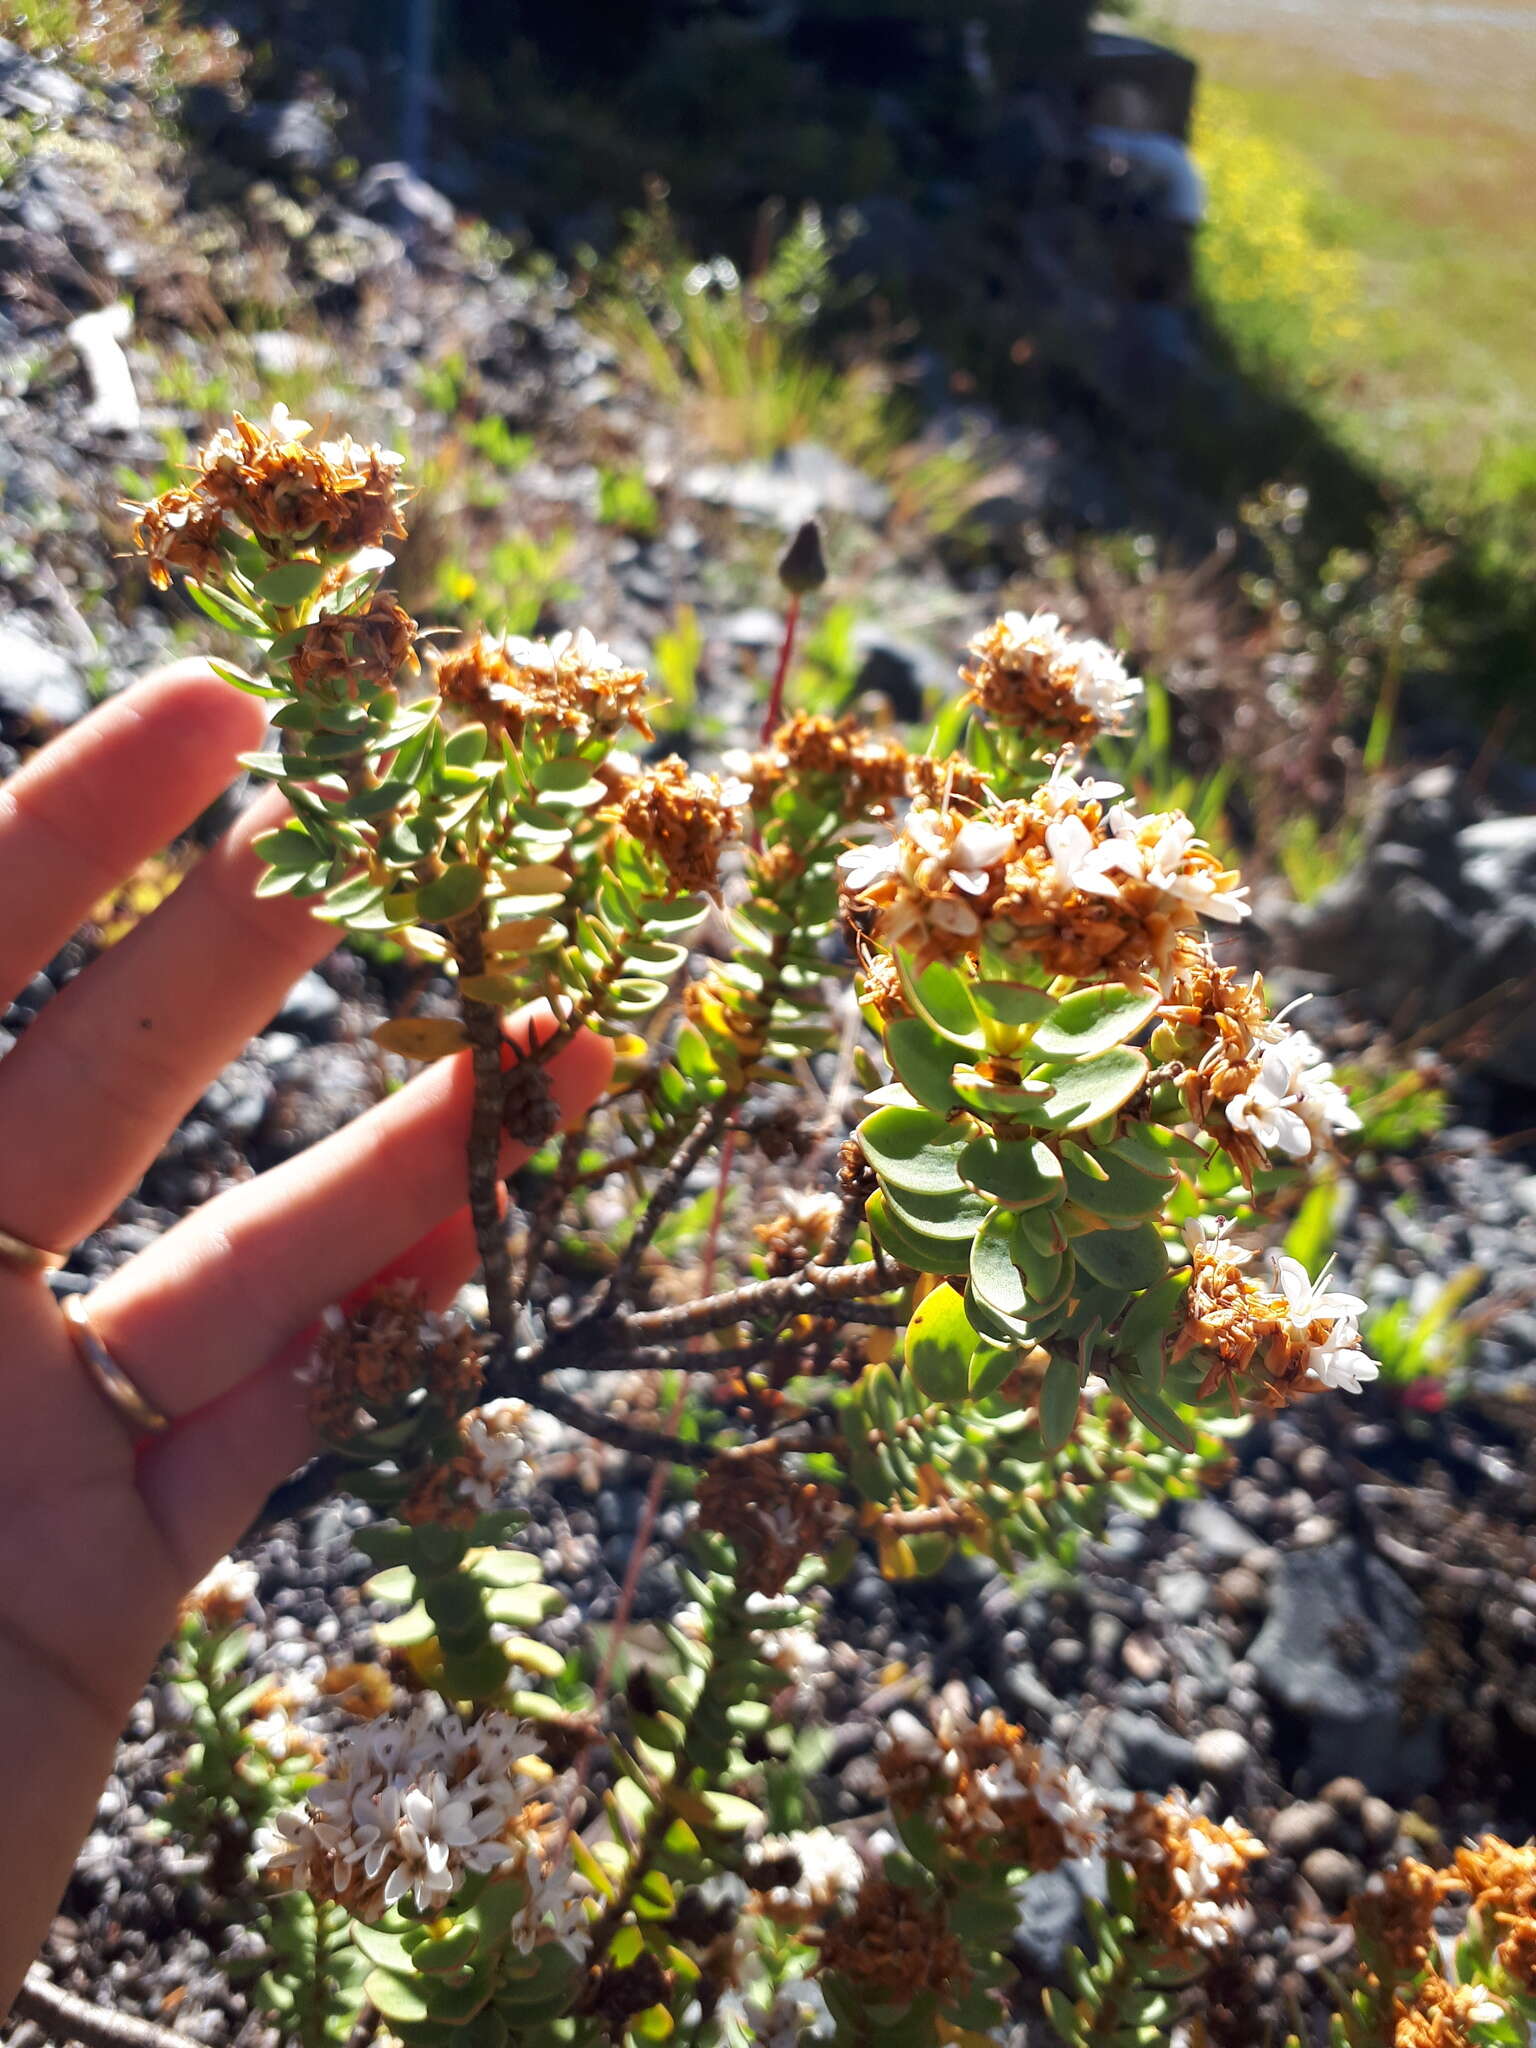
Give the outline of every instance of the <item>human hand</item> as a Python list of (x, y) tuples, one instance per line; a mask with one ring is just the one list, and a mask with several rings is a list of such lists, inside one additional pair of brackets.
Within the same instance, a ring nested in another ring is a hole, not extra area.
[[(383, 1270), (420, 1281), (427, 1306), (444, 1306), (476, 1263), (463, 1197), (471, 1080), (464, 1057), (439, 1063), (384, 1103), (295, 1159), (208, 1202), (91, 1293), (90, 1328), (171, 1428), (140, 1442), (89, 1378), (42, 1273), (0, 1247), (0, 1852), (0, 2014), (31, 1961), (87, 1828), (122, 1725), (188, 1588), (246, 1528), (273, 1484), (313, 1450), (293, 1374), (319, 1312)], [(253, 806), (160, 909), (65, 989), (0, 1063), (0, 1232), (32, 1246), (65, 1249), (97, 1226), (135, 1185), (179, 1119), (273, 1013), (295, 978), (336, 943), (336, 933), (291, 899), (256, 900), (252, 838), (281, 821), (282, 804), (269, 796)], [(194, 663), (161, 672), (97, 711), (0, 786), (0, 989), (19, 986), (56, 952), (98, 899), (216, 798), (265, 729), (261, 708)], [(606, 1085), (612, 1057), (604, 1040), (580, 1036), (547, 1069), (562, 1112), (575, 1115)], [(508, 1146), (504, 1171), (526, 1155)]]

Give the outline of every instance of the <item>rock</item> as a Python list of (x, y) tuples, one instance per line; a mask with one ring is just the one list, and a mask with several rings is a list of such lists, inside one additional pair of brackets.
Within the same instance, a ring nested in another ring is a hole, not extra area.
[(954, 670), (921, 644), (892, 634), (873, 624), (862, 621), (854, 630), (854, 650), (859, 662), (854, 694), (860, 697), (872, 694), (884, 699), (898, 720), (912, 723), (923, 716), (925, 704), (932, 694), (945, 692), (954, 686)]
[(31, 116), (51, 120), (64, 119), (80, 111), (87, 99), (85, 88), (65, 72), (23, 52), (16, 43), (0, 37), (0, 116)]
[(1205, 1575), (1195, 1570), (1177, 1570), (1163, 1573), (1157, 1583), (1157, 1597), (1169, 1615), (1177, 1622), (1193, 1624), (1205, 1610), (1210, 1598), (1211, 1588)]
[(1387, 1565), (1347, 1538), (1283, 1557), (1272, 1582), (1270, 1614), (1247, 1656), (1270, 1699), (1299, 1721), (1305, 1766), (1316, 1781), (1351, 1775), (1382, 1796), (1414, 1797), (1436, 1784), (1442, 1765), (1440, 1719), (1422, 1714), (1409, 1726), (1404, 1701), (1422, 1645), (1419, 1599)]
[(1180, 1525), (1207, 1556), (1224, 1563), (1241, 1563), (1254, 1548), (1253, 1533), (1218, 1503), (1207, 1498), (1201, 1498), (1187, 1504), (1180, 1515)]
[(1163, 1794), (1177, 1783), (1191, 1788), (1198, 1783), (1200, 1773), (1193, 1744), (1151, 1715), (1118, 1708), (1109, 1715), (1104, 1734), (1104, 1750), (1123, 1783), (1131, 1790)]
[(1224, 1790), (1237, 1786), (1255, 1760), (1252, 1745), (1242, 1733), (1234, 1729), (1210, 1728), (1201, 1732), (1194, 1742), (1194, 1759), (1200, 1774)]
[(1329, 1913), (1341, 1913), (1365, 1885), (1365, 1870), (1355, 1858), (1335, 1848), (1320, 1847), (1309, 1854), (1302, 1863), (1301, 1872)]
[(703, 502), (728, 507), (742, 519), (776, 526), (786, 533), (793, 533), (806, 521), (834, 511), (878, 525), (890, 508), (890, 495), (883, 486), (829, 449), (807, 441), (783, 449), (770, 461), (701, 465), (681, 477), (682, 492)]
[(1015, 1945), (1035, 1971), (1049, 1980), (1060, 1973), (1067, 1947), (1080, 1944), (1086, 1932), (1083, 1894), (1068, 1868), (1063, 1866), (1051, 1871), (1035, 1873), (1025, 1880), (1019, 1892)]
[(129, 362), (122, 345), (132, 332), (132, 307), (124, 300), (77, 317), (65, 331), (80, 358), (92, 397), (84, 419), (86, 426), (96, 432), (134, 434), (141, 424), (141, 412)]
[(1266, 1841), (1276, 1853), (1299, 1862), (1332, 1839), (1337, 1825), (1337, 1816), (1333, 1809), (1320, 1799), (1296, 1802), (1278, 1812), (1266, 1831)]
[(1366, 1787), (1357, 1777), (1340, 1776), (1324, 1786), (1319, 1797), (1342, 1816), (1353, 1818), (1359, 1814), (1367, 1795)]
[(69, 662), (40, 639), (17, 617), (0, 623), (0, 701), (21, 715), (30, 715), (49, 725), (64, 726), (83, 716), (90, 706), (87, 690)]
[(337, 144), (330, 125), (319, 108), (308, 100), (297, 99), (281, 102), (256, 101), (237, 117), (228, 141), (232, 154), (252, 167), (291, 176), (320, 177), (332, 168), (338, 155)]
[(311, 1042), (329, 1039), (334, 1036), (341, 1005), (339, 994), (317, 973), (310, 969), (290, 989), (274, 1022), (279, 1029), (290, 1031)]
[(452, 235), (455, 224), (455, 211), (451, 200), (401, 162), (386, 162), (373, 165), (363, 174), (351, 198), (358, 213), (398, 233), (407, 243), (417, 239), (446, 239)]
[(1536, 816), (1473, 817), (1450, 769), (1438, 768), (1416, 775), (1383, 802), (1361, 863), (1311, 903), (1291, 911), (1279, 935), (1286, 960), (1352, 991), (1375, 1016), (1393, 1019), (1395, 1028), (1427, 1023), (1494, 997), (1482, 1058), (1490, 1073), (1520, 1086), (1536, 1086), (1536, 1018), (1507, 991), (1536, 974)]
[(1399, 1815), (1390, 1802), (1374, 1797), (1367, 1797), (1361, 1804), (1359, 1815), (1360, 1832), (1365, 1846), (1373, 1855), (1382, 1856), (1393, 1848), (1399, 1832)]

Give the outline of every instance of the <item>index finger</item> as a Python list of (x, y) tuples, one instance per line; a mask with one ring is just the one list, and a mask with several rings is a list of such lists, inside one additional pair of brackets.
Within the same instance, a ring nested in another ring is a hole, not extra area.
[(107, 703), (43, 749), (0, 788), (0, 871), (6, 886), (4, 919), (0, 923), (0, 995), (21, 986), (56, 953), (97, 903), (145, 858), (167, 844), (219, 795), (238, 771), (237, 755), (260, 744), (266, 723), (261, 703), (221, 682), (203, 662), (184, 662), (156, 673)]

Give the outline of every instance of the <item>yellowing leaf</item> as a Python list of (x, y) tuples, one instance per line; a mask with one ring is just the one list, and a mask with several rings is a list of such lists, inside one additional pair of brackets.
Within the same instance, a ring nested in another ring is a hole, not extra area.
[(456, 1020), (439, 1018), (401, 1018), (388, 1021), (375, 1028), (371, 1037), (385, 1050), (413, 1060), (428, 1062), (446, 1057), (465, 1049), (468, 1043), (461, 1026)]
[(535, 950), (557, 929), (552, 919), (541, 916), (514, 919), (494, 927), (485, 933), (483, 942), (486, 952), (498, 955), (515, 955)]

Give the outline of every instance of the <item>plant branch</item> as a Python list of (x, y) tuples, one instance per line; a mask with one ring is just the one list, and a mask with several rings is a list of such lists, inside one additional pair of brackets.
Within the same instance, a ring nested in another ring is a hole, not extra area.
[[(503, 1060), (506, 1044), (497, 1007), (461, 996), (462, 1019), (472, 1052), (474, 1094), (468, 1145), (468, 1195), (486, 1291), (490, 1325), (501, 1345), (511, 1345), (515, 1313), (511, 1254), (501, 1205), (499, 1163), (506, 1089)], [(484, 974), (484, 907), (478, 907), (451, 927), (452, 943), (462, 977)]]
[(40, 1964), (31, 1968), (11, 2007), (12, 2016), (33, 2021), (53, 2042), (80, 2042), (84, 2048), (184, 2048), (191, 2037), (134, 2016), (90, 2003), (56, 1985)]
[(614, 1268), (599, 1284), (570, 1327), (579, 1328), (610, 1314), (610, 1305), (633, 1276), (640, 1261), (681, 1192), (689, 1176), (725, 1126), (734, 1105), (728, 1097), (711, 1104), (679, 1147), (657, 1182), (630, 1239)]

